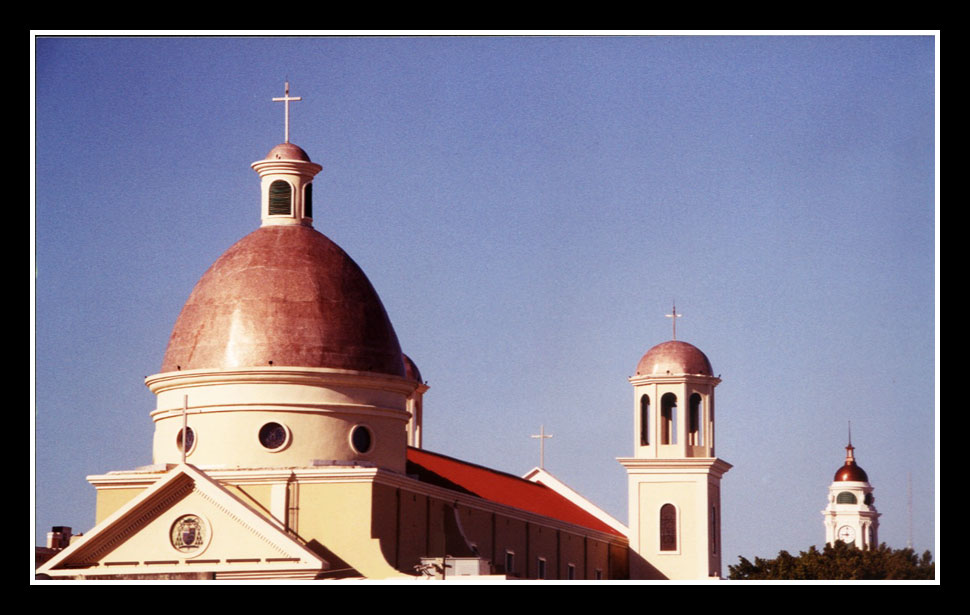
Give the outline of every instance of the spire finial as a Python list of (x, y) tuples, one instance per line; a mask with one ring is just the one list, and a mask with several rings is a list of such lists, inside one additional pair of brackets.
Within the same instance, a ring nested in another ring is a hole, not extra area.
[(289, 144), (289, 105), (290, 101), (301, 101), (303, 97), (289, 97), (289, 85), (287, 80), (284, 87), (284, 97), (276, 97), (272, 99), (275, 102), (284, 102), (284, 125), (285, 123), (284, 132), (284, 142)]
[(672, 319), (673, 330), (672, 333), (672, 339), (676, 341), (676, 319), (683, 316), (676, 312), (675, 300), (673, 303), (672, 313), (664, 316)]
[(848, 443), (846, 447), (846, 464), (854, 463), (854, 448), (851, 443), (851, 421), (848, 421)]

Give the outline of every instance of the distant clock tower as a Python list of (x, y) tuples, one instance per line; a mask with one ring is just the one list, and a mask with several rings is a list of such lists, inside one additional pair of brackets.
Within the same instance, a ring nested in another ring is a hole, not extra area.
[(845, 464), (837, 471), (829, 490), (827, 508), (822, 511), (826, 534), (826, 544), (833, 544), (837, 539), (864, 549), (878, 547), (878, 519), (880, 515), (874, 507), (873, 489), (864, 470), (856, 464), (850, 437), (846, 450)]

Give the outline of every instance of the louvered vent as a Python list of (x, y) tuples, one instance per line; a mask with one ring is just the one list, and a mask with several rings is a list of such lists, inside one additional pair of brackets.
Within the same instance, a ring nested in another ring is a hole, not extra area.
[(291, 188), (288, 182), (281, 180), (277, 180), (272, 183), (269, 188), (269, 215), (291, 215)]
[(857, 504), (857, 498), (853, 493), (849, 492), (840, 492), (837, 497), (836, 504)]

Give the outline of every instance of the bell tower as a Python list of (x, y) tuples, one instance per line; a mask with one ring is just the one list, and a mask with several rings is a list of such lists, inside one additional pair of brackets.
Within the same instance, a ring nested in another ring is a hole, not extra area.
[(634, 389), (634, 457), (617, 459), (627, 469), (629, 490), (629, 520), (631, 556), (631, 576), (636, 578), (681, 579), (719, 578), (721, 563), (720, 527), (720, 478), (733, 466), (715, 456), (715, 417), (714, 388), (722, 381), (714, 376), (708, 357), (693, 345), (675, 339), (652, 347), (640, 360), (634, 376), (629, 379)]
[(869, 482), (867, 474), (855, 461), (850, 431), (844, 464), (836, 473), (829, 490), (827, 508), (822, 511), (826, 533), (826, 544), (833, 544), (837, 539), (862, 549), (866, 549), (878, 546), (878, 519), (880, 515), (874, 506), (873, 488)]

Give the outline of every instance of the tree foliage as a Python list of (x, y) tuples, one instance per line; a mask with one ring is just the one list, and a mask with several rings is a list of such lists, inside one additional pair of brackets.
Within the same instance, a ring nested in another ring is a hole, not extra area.
[(796, 557), (782, 550), (775, 559), (764, 559), (756, 557), (753, 563), (741, 556), (737, 565), (729, 565), (729, 579), (736, 580), (934, 580), (936, 567), (928, 550), (920, 557), (910, 548), (894, 550), (882, 543), (878, 548), (864, 550), (837, 540), (833, 545), (828, 544), (819, 552), (814, 545)]

